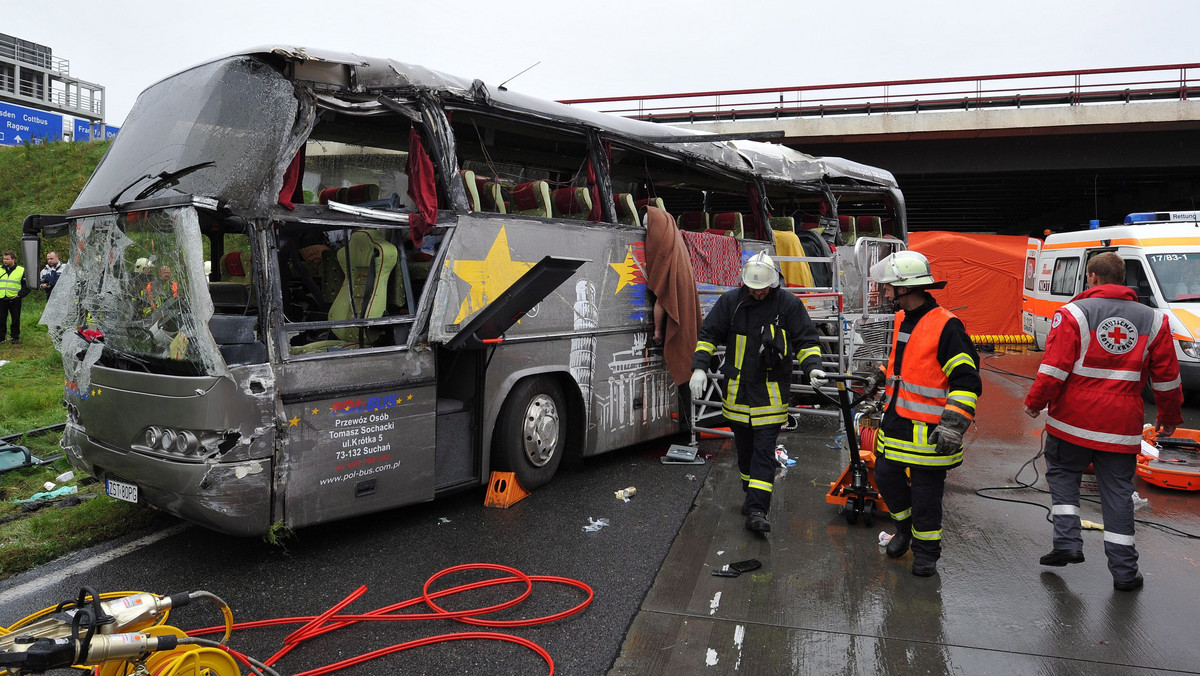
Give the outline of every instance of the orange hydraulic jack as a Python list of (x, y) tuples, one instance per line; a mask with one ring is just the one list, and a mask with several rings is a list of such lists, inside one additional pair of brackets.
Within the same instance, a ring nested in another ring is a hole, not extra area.
[[(864, 426), (861, 431), (861, 447), (867, 450), (860, 450), (860, 434), (854, 423), (853, 407), (871, 395), (875, 389), (873, 381), (867, 378), (850, 375), (845, 376), (829, 375), (829, 379), (836, 382), (838, 391), (838, 402), (841, 409), (849, 454), (849, 463), (837, 481), (831, 483), (826, 498), (826, 503), (841, 505), (841, 512), (848, 524), (854, 525), (861, 515), (864, 526), (871, 527), (877, 514), (887, 514), (888, 510), (874, 481), (874, 456), (873, 449), (876, 429)], [(861, 382), (867, 386), (866, 391), (852, 401), (847, 384), (852, 381)]]

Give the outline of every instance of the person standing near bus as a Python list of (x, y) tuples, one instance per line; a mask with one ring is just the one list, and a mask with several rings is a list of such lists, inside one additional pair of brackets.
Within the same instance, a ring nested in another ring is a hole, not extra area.
[(1148, 375), (1157, 408), (1156, 431), (1161, 436), (1170, 436), (1180, 422), (1183, 397), (1173, 336), (1166, 316), (1138, 302), (1136, 292), (1122, 284), (1125, 279), (1125, 262), (1113, 252), (1094, 255), (1086, 266), (1087, 288), (1055, 313), (1046, 341), (1045, 355), (1024, 404), (1025, 412), (1034, 419), (1049, 404), (1044, 453), (1047, 465), (1046, 478), (1052, 494), (1053, 549), (1039, 559), (1042, 565), (1059, 567), (1083, 561), (1079, 499), (1081, 475), (1092, 464), (1099, 484), (1104, 527), (1104, 548), (1115, 590), (1131, 591), (1143, 586), (1134, 539), (1133, 484), (1144, 419), (1143, 389)]
[(801, 368), (814, 386), (828, 384), (826, 373), (822, 370), (818, 334), (802, 302), (780, 287), (780, 276), (773, 260), (764, 251), (751, 256), (741, 271), (742, 286), (723, 293), (703, 322), (692, 361), (693, 372), (689, 384), (693, 400), (702, 398), (707, 380), (707, 370), (717, 345), (727, 345), (727, 350), (721, 366), (725, 387), (722, 412), (733, 431), (743, 489), (746, 493), (742, 509), (747, 530), (767, 534), (771, 529), (768, 517), (776, 464), (774, 453), (780, 428), (788, 419), (787, 411), (794, 358), (799, 360)]
[(963, 436), (973, 420), (982, 386), (976, 351), (961, 321), (937, 303), (927, 289), (943, 289), (947, 282), (934, 280), (927, 257), (915, 251), (900, 251), (889, 255), (871, 268), (870, 279), (880, 286), (883, 296), (896, 307), (896, 318), (886, 375), (888, 401), (876, 440), (875, 481), (898, 529), (885, 548), (889, 558), (901, 558), (911, 547), (913, 554), (912, 575), (927, 577), (936, 574), (941, 551), (944, 488), (947, 472), (961, 464), (963, 457)]
[(24, 267), (16, 264), (16, 256), (14, 252), (8, 251), (2, 254), (0, 272), (0, 343), (5, 339), (7, 318), (11, 317), (11, 343), (16, 344), (20, 343), (21, 321), (21, 301), (31, 291), (23, 286)]
[(55, 286), (63, 273), (66, 264), (61, 262), (55, 251), (49, 251), (46, 255), (46, 263), (40, 272), (40, 288), (46, 292), (47, 298), (49, 298)]

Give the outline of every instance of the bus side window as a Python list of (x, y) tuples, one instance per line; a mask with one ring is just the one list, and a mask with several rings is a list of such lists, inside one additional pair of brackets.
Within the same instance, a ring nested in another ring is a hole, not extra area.
[(1139, 302), (1150, 307), (1157, 307), (1149, 280), (1140, 261), (1136, 259), (1125, 259), (1125, 266), (1126, 274), (1124, 284), (1136, 291)]
[(589, 171), (590, 161), (587, 137), (573, 130), (484, 115), (468, 110), (452, 110), (450, 116), (461, 179), (468, 192), (469, 209), (474, 212), (506, 213), (543, 218), (588, 221), (599, 221), (602, 210), (597, 202), (599, 194), (594, 171)]
[[(388, 231), (362, 228), (349, 231), (335, 230), (281, 236), (279, 264), (284, 277), (285, 317), (288, 323), (305, 322), (307, 327), (287, 330), (290, 354), (303, 354), (402, 344), (407, 338), (407, 330), (411, 324), (410, 305), (405, 281), (407, 270), (398, 245), (394, 243)], [(379, 326), (361, 327), (348, 325), (353, 320), (396, 318)]]
[(1055, 260), (1052, 276), (1050, 291), (1051, 295), (1076, 295), (1078, 286), (1080, 259), (1076, 257), (1063, 257)]

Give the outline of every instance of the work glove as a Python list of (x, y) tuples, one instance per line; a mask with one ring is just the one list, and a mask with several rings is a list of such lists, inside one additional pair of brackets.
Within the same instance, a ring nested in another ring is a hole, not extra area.
[(705, 385), (707, 381), (707, 377), (706, 372), (702, 369), (695, 369), (690, 379), (689, 386), (693, 400), (700, 399), (703, 395)]
[(963, 414), (951, 409), (944, 409), (938, 424), (930, 434), (928, 438), (930, 442), (936, 444), (936, 454), (941, 455), (953, 455), (961, 450), (964, 435), (970, 424), (971, 420)]
[(886, 383), (886, 373), (883, 367), (879, 366), (867, 376), (867, 381), (865, 385), (865, 391), (871, 395), (880, 387)]
[(809, 383), (815, 389), (827, 386), (829, 382), (826, 372), (818, 368), (814, 368), (808, 372)]

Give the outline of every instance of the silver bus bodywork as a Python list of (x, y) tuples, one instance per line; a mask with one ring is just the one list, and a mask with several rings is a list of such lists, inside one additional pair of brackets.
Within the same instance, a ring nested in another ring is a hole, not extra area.
[[(646, 230), (620, 222), (613, 179), (603, 171), (585, 187), (600, 197), (596, 221), (514, 213), (487, 213), (475, 206), (457, 149), (491, 147), (491, 134), (533, 129), (556, 148), (574, 148), (595, 168), (634, 155), (665, 174), (677, 167), (709, 182), (751, 185), (749, 213), (784, 197), (831, 204), (833, 224), (839, 203), (879, 201), (891, 211), (900, 243), (906, 230), (902, 197), (891, 174), (871, 167), (754, 142), (677, 141), (690, 132), (563, 106), (391, 60), (272, 46), (224, 57), (170, 77), (144, 91), (117, 139), (65, 218), (72, 245), (71, 263), (42, 317), (63, 357), (68, 421), (62, 445), (74, 466), (136, 494), (138, 500), (224, 533), (256, 536), (279, 524), (293, 528), (375, 512), (482, 484), (499, 458), (532, 485), (548, 481), (564, 452), (592, 455), (679, 431), (680, 402), (659, 348), (652, 344), (651, 306), (637, 268)], [(428, 252), (414, 244), (413, 206), (397, 190), (391, 203), (351, 209), (284, 195), (290, 172), (308, 167), (293, 194), (318, 170), (332, 174), (348, 153), (316, 157), (316, 149), (362, 148), (365, 136), (384, 139), (356, 157), (356, 170), (415, 152), (400, 132), (380, 134), (384, 119), (421, 138), (437, 177), (436, 223), (425, 235)], [(386, 309), (379, 316), (335, 316), (333, 309), (294, 302), (297, 295), (320, 296), (298, 255), (309, 236), (333, 253), (317, 264), (340, 265), (354, 296), (354, 247), (365, 241), (373, 269), (386, 273)], [(759, 233), (739, 240), (746, 252), (773, 248), (773, 234), (761, 216)], [(865, 270), (879, 253), (842, 257), (840, 270)], [(503, 297), (514, 312), (491, 320), (485, 313)], [(530, 148), (531, 163), (558, 161), (543, 150)], [(541, 261), (553, 269), (542, 279), (525, 278)], [(706, 208), (719, 190), (694, 189)], [(229, 256), (240, 251), (243, 275), (234, 275)], [(856, 311), (871, 316), (866, 290)], [(44, 224), (26, 234), (52, 234)]]

